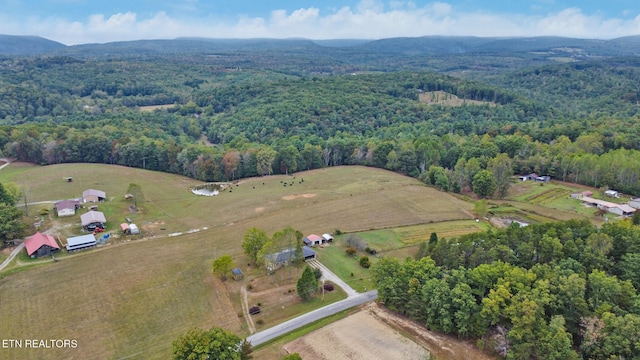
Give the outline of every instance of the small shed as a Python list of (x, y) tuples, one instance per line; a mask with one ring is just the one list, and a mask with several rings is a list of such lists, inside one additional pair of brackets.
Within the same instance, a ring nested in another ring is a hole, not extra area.
[(235, 280), (239, 280), (243, 279), (243, 275), (244, 275), (241, 269), (239, 268), (234, 268), (232, 271), (233, 277)]
[(121, 229), (124, 234), (129, 234), (130, 232), (130, 228), (128, 223), (121, 223), (120, 225)]
[(106, 199), (106, 193), (102, 191), (93, 189), (89, 189), (84, 191), (82, 195), (82, 199), (84, 203), (95, 202), (105, 201)]
[(613, 198), (619, 198), (619, 192), (614, 190), (606, 190), (605, 193), (605, 195)]
[(129, 234), (133, 235), (140, 234), (140, 231), (136, 224), (131, 223), (130, 225), (129, 223)]
[(24, 241), (25, 246), (28, 256), (33, 257), (37, 257), (48, 256), (56, 252), (60, 251), (60, 248), (53, 236), (48, 235), (38, 232)]
[(332, 235), (327, 233), (323, 234), (322, 236), (325, 242), (329, 243), (333, 242), (334, 239)]

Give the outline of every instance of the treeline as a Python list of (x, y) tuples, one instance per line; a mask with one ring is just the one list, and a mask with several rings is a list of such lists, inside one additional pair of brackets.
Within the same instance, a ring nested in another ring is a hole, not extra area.
[(640, 299), (637, 290), (640, 285), (640, 228), (627, 220), (608, 224), (598, 228), (586, 221), (572, 221), (520, 227), (515, 223), (507, 229), (467, 235), (454, 239), (436, 239), (422, 245), (418, 260), (381, 259), (372, 269), (380, 301), (389, 307), (423, 323), (431, 329), (465, 338), (480, 338), (479, 345), (509, 359), (579, 359), (635, 358), (640, 356)]

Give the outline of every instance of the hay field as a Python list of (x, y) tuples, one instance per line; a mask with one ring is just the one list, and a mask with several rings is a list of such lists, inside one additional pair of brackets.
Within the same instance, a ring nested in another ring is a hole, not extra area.
[[(131, 181), (140, 184), (148, 201), (141, 206), (144, 210), (137, 221), (152, 224), (161, 221), (165, 230), (159, 230), (154, 238), (110, 245), (8, 275), (0, 278), (0, 333), (7, 339), (76, 339), (79, 347), (68, 350), (40, 349), (1, 349), (0, 357), (12, 359), (103, 358), (166, 358), (170, 356), (172, 340), (193, 326), (206, 327), (218, 325), (245, 336), (246, 331), (237, 315), (240, 310), (226, 286), (210, 274), (212, 259), (227, 253), (244, 262), (240, 245), (247, 228), (257, 226), (270, 234), (289, 225), (305, 233), (323, 233), (335, 230), (355, 231), (467, 218), (466, 212), (473, 206), (452, 196), (421, 185), (418, 180), (379, 169), (360, 167), (338, 167), (295, 174), (296, 179), (290, 176), (275, 176), (242, 180), (239, 184), (215, 197), (202, 197), (191, 194), (187, 189), (198, 182), (184, 177), (123, 167), (92, 164), (71, 164), (40, 167), (28, 166), (20, 167), (12, 165), (0, 172), (0, 180), (27, 184), (32, 201), (52, 200), (78, 196), (85, 188), (91, 187), (106, 191), (108, 198), (121, 196)], [(176, 237), (162, 236), (169, 232), (207, 227), (207, 230)], [(62, 181), (67, 176), (74, 176), (72, 184)], [(282, 186), (284, 181), (294, 185)]]

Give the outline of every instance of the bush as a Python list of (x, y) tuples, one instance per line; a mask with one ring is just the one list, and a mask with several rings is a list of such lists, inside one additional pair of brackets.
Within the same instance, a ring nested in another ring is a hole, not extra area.
[(359, 259), (360, 266), (362, 266), (364, 268), (369, 268), (370, 266), (370, 262), (368, 257), (364, 256)]
[(314, 268), (313, 273), (314, 271), (314, 275), (316, 279), (320, 279), (322, 276), (322, 270), (318, 268)]
[(365, 250), (366, 253), (373, 255), (374, 255), (378, 252), (376, 250), (369, 247), (366, 247)]
[(347, 255), (351, 256), (355, 255), (355, 254), (357, 250), (353, 247), (349, 246), (351, 247), (348, 247), (345, 251)]
[(258, 306), (254, 306), (249, 309), (249, 314), (251, 315), (255, 315), (260, 313), (261, 312), (261, 308)]
[(263, 319), (259, 319), (255, 322), (259, 325), (263, 325), (264, 324), (264, 320)]
[(325, 291), (326, 291), (330, 292), (334, 290), (334, 285), (331, 283), (325, 283), (323, 287)]
[(343, 232), (339, 229), (335, 229), (335, 235), (341, 235), (342, 233)]

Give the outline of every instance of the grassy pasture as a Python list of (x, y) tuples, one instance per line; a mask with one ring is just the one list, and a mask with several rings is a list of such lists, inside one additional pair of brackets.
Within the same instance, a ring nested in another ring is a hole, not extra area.
[[(154, 237), (117, 243), (65, 257), (55, 263), (28, 266), (22, 271), (9, 270), (10, 274), (0, 278), (0, 332), (4, 338), (77, 339), (79, 348), (70, 350), (18, 349), (0, 349), (2, 358), (168, 358), (172, 341), (191, 327), (209, 327), (215, 324), (246, 336), (246, 331), (240, 311), (236, 284), (221, 282), (212, 276), (210, 270), (213, 259), (224, 254), (231, 254), (241, 267), (246, 261), (239, 246), (248, 227), (258, 227), (270, 234), (289, 225), (306, 234), (331, 232), (335, 229), (351, 232), (468, 218), (472, 205), (449, 195), (424, 186), (418, 180), (379, 169), (360, 167), (341, 167), (310, 171), (290, 176), (274, 176), (242, 180), (239, 184), (215, 197), (204, 197), (191, 194), (187, 189), (201, 182), (179, 176), (124, 167), (93, 164), (67, 164), (42, 167), (13, 164), (0, 171), (0, 181), (10, 181), (26, 185), (30, 202), (78, 197), (86, 188), (96, 188), (107, 192), (108, 201), (100, 206), (104, 208), (112, 207), (111, 216), (120, 217), (127, 211), (123, 195), (131, 182), (140, 184), (147, 201), (141, 205), (135, 221), (154, 232)], [(165, 234), (199, 228), (199, 232), (173, 237)], [(71, 184), (62, 179), (68, 176), (75, 178)], [(320, 261), (328, 260), (324, 253)]]

